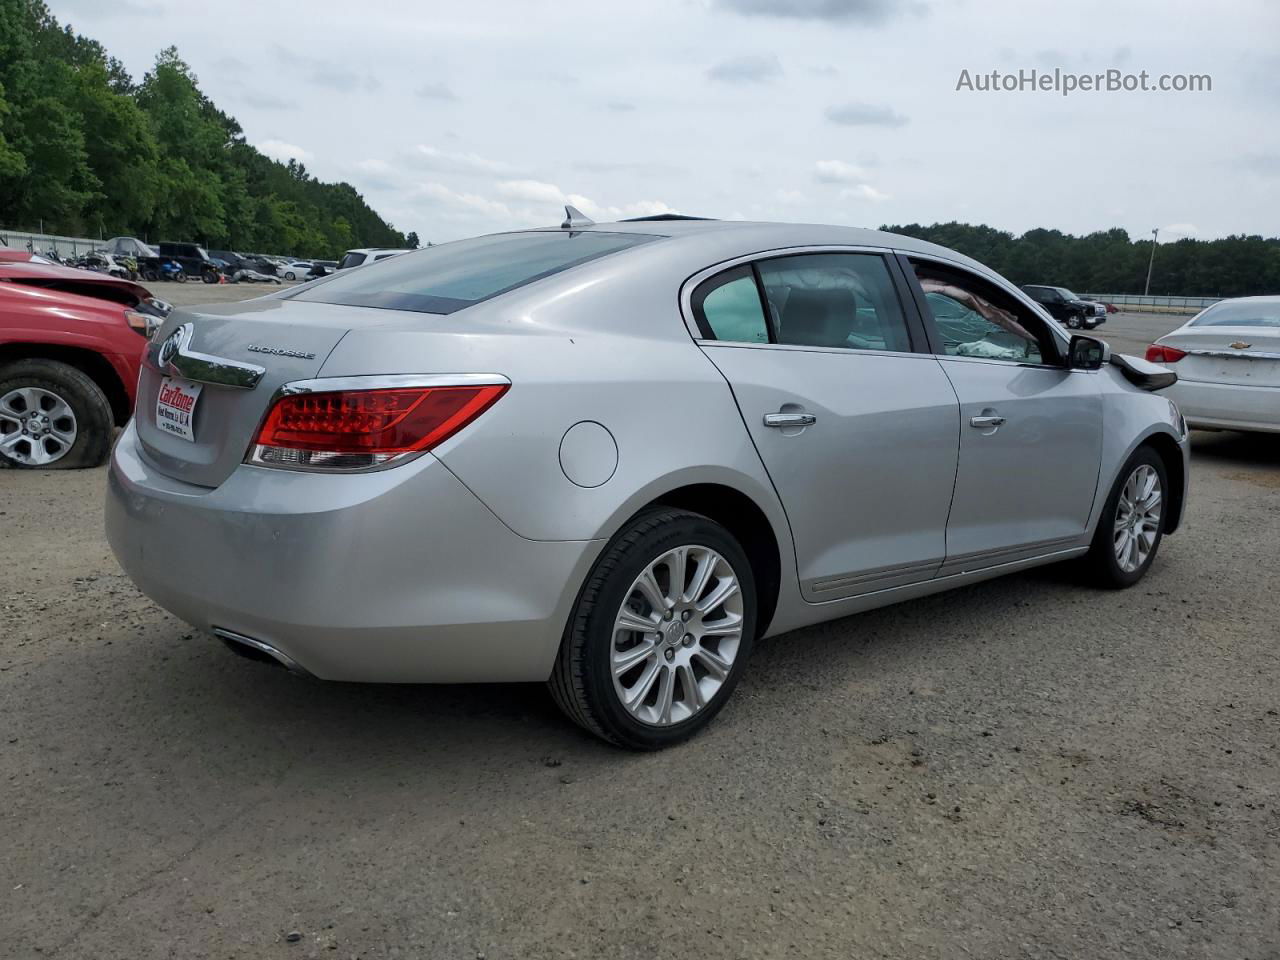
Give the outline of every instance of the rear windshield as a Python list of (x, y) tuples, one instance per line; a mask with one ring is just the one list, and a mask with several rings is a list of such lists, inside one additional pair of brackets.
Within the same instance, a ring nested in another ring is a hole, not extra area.
[(561, 231), (500, 234), (450, 243), (385, 259), (350, 272), (342, 271), (329, 280), (293, 294), (296, 299), (326, 303), (447, 314), (589, 261), (657, 239), (647, 234)]
[(1243, 326), (1280, 327), (1280, 301), (1267, 301), (1261, 302), (1239, 301), (1233, 302), (1227, 301), (1209, 307), (1193, 322), (1192, 326)]

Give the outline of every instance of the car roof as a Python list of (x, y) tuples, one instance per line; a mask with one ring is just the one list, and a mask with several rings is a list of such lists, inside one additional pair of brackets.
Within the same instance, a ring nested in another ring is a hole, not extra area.
[[(598, 223), (572, 227), (574, 231), (593, 231), (643, 234), (677, 240), (701, 240), (700, 248), (712, 247), (725, 259), (778, 249), (811, 246), (860, 246), (889, 249), (945, 260), (1008, 283), (984, 264), (948, 248), (912, 237), (868, 228), (829, 224), (697, 219), (651, 220), (640, 219)], [(545, 227), (534, 231), (556, 232), (567, 228), (562, 227)]]

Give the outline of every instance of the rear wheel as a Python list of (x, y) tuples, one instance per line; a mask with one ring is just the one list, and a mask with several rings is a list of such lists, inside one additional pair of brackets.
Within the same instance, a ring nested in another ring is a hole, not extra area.
[(106, 460), (110, 447), (113, 419), (109, 402), (99, 387), (80, 370), (58, 361), (27, 359), (0, 368), (0, 465), (31, 469), (60, 469), (97, 466)]
[(1122, 469), (1104, 507), (1089, 554), (1085, 557), (1085, 564), (1094, 580), (1105, 587), (1122, 588), (1134, 585), (1145, 576), (1156, 556), (1163, 536), (1164, 496), (1168, 486), (1166, 469), (1159, 455), (1149, 447), (1142, 447), (1133, 454)]
[(756, 588), (746, 553), (724, 527), (701, 515), (661, 507), (641, 514), (611, 542), (593, 568), (574, 608), (549, 685), (556, 702), (571, 719), (603, 739), (632, 749), (653, 750), (682, 741), (707, 725), (723, 706), (737, 682), (755, 634)]

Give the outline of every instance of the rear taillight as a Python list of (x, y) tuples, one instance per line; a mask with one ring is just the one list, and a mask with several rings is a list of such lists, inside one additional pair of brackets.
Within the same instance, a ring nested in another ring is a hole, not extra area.
[(1157, 363), (1175, 363), (1186, 356), (1186, 352), (1173, 347), (1154, 344), (1147, 348), (1145, 356), (1147, 361)]
[(245, 461), (266, 466), (336, 470), (364, 469), (381, 466), (430, 450), (477, 418), (507, 390), (508, 384), (386, 388), (297, 393), (280, 397), (271, 408)]

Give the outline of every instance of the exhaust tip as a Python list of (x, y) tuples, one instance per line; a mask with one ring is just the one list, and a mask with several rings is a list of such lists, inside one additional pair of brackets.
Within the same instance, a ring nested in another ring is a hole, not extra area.
[(211, 632), (236, 653), (249, 659), (276, 664), (297, 675), (311, 677), (311, 674), (290, 657), (270, 644), (252, 637), (218, 627), (213, 627)]

